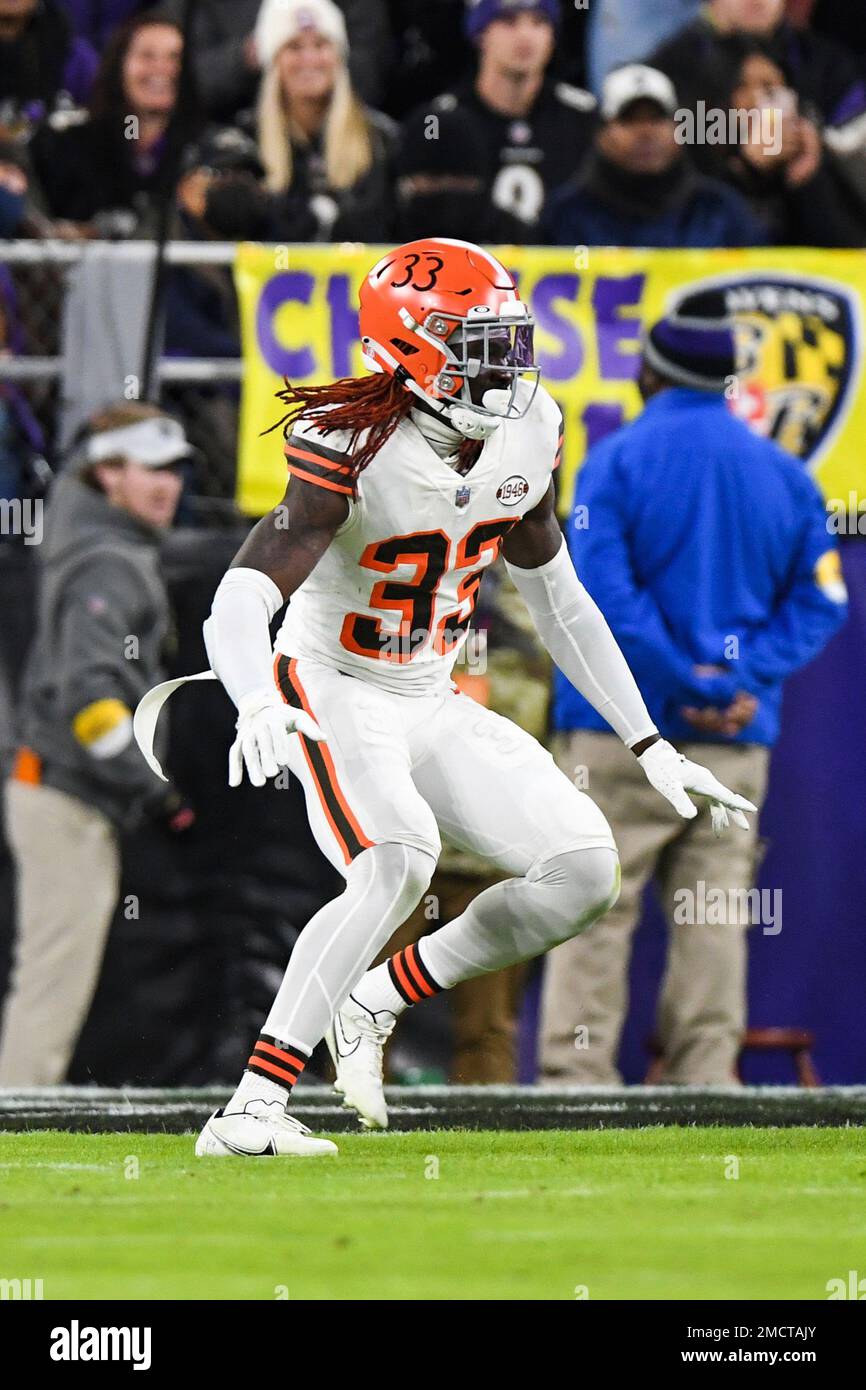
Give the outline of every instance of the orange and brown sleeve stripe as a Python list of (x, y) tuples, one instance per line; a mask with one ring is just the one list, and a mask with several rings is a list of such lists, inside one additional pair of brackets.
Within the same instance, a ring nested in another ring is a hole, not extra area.
[(246, 1068), (289, 1090), (293, 1087), (309, 1058), (299, 1051), (293, 1052), (288, 1050), (278, 1039), (262, 1033), (255, 1044)]
[(418, 945), (413, 943), (390, 958), (387, 964), (391, 980), (404, 1002), (411, 1005), (442, 992), (442, 987), (435, 981), (421, 958)]
[(284, 444), (288, 470), (296, 476), (330, 490), (352, 495), (354, 488), (350, 457), (330, 448), (316, 440), (292, 433)]

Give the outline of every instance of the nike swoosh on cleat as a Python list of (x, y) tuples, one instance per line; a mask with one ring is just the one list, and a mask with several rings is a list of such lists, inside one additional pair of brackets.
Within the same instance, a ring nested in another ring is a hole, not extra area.
[[(354, 1054), (357, 1050), (361, 1041), (360, 1034), (350, 1045), (350, 1041), (346, 1036), (339, 1018), (338, 1014), (334, 1021), (334, 1032), (335, 1044), (338, 1056), (342, 1058), (348, 1057)], [(338, 1030), (342, 1036), (342, 1040), (349, 1050), (341, 1052), (338, 1038)]]
[(215, 1138), (233, 1153), (242, 1156), (276, 1156), (277, 1152), (273, 1138), (269, 1137), (267, 1144), (264, 1148), (259, 1150), (239, 1148), (222, 1136), (218, 1135)]

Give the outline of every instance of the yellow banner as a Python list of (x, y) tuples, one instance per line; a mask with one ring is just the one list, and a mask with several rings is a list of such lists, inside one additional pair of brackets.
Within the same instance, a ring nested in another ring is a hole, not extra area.
[[(856, 250), (766, 249), (719, 251), (651, 251), (503, 247), (494, 251), (518, 279), (521, 297), (530, 304), (536, 323), (536, 354), (544, 383), (563, 409), (566, 425), (560, 498), (567, 508), (577, 470), (590, 445), (637, 414), (642, 406), (636, 384), (641, 332), (677, 300), (689, 311), (723, 304), (737, 324), (741, 366), (729, 403), (758, 432), (772, 437), (811, 470), (828, 499), (841, 499), (849, 508), (866, 495), (866, 396), (861, 375), (862, 325), (866, 303), (866, 254)], [(260, 437), (283, 413), (274, 396), (286, 375), (294, 384), (325, 382), (364, 372), (358, 339), (357, 300), (360, 281), (385, 248), (358, 245), (269, 247), (245, 243), (239, 247), (234, 274), (240, 303), (244, 364), (237, 488), (238, 505), (249, 515), (261, 515), (279, 501), (287, 483), (280, 431)]]

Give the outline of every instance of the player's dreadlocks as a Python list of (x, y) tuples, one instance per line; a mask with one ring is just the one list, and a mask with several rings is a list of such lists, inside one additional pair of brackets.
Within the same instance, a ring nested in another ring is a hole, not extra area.
[[(416, 402), (414, 397), (395, 376), (383, 373), (372, 373), (366, 376), (342, 378), (328, 385), (294, 387), (286, 378), (284, 390), (276, 393), (277, 398), (291, 408), (263, 434), (293, 424), (301, 417), (319, 422), (318, 427), (323, 435), (339, 430), (350, 431), (348, 449), (351, 459), (353, 484), (391, 436), (402, 420), (406, 418)], [(479, 451), (477, 442), (464, 438), (458, 450), (459, 464), (463, 466), (473, 462)], [(364, 444), (357, 448), (360, 435), (369, 430)]]

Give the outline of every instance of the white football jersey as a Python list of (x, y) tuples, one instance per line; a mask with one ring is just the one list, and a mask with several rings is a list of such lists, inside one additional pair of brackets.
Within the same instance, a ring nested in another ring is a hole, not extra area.
[(290, 473), (348, 496), (350, 512), (311, 574), (292, 596), (275, 646), (285, 656), (309, 658), (397, 693), (426, 696), (448, 685), (451, 670), (467, 635), (483, 570), (496, 559), (507, 531), (544, 498), (562, 446), (561, 410), (541, 385), (527, 413), (522, 419), (504, 420), (486, 441), (474, 466), (463, 476), (438, 455), (409, 417), (405, 418), (358, 478), (354, 498), (348, 481), (348, 432), (323, 434), (310, 421), (295, 425), (285, 447)]

